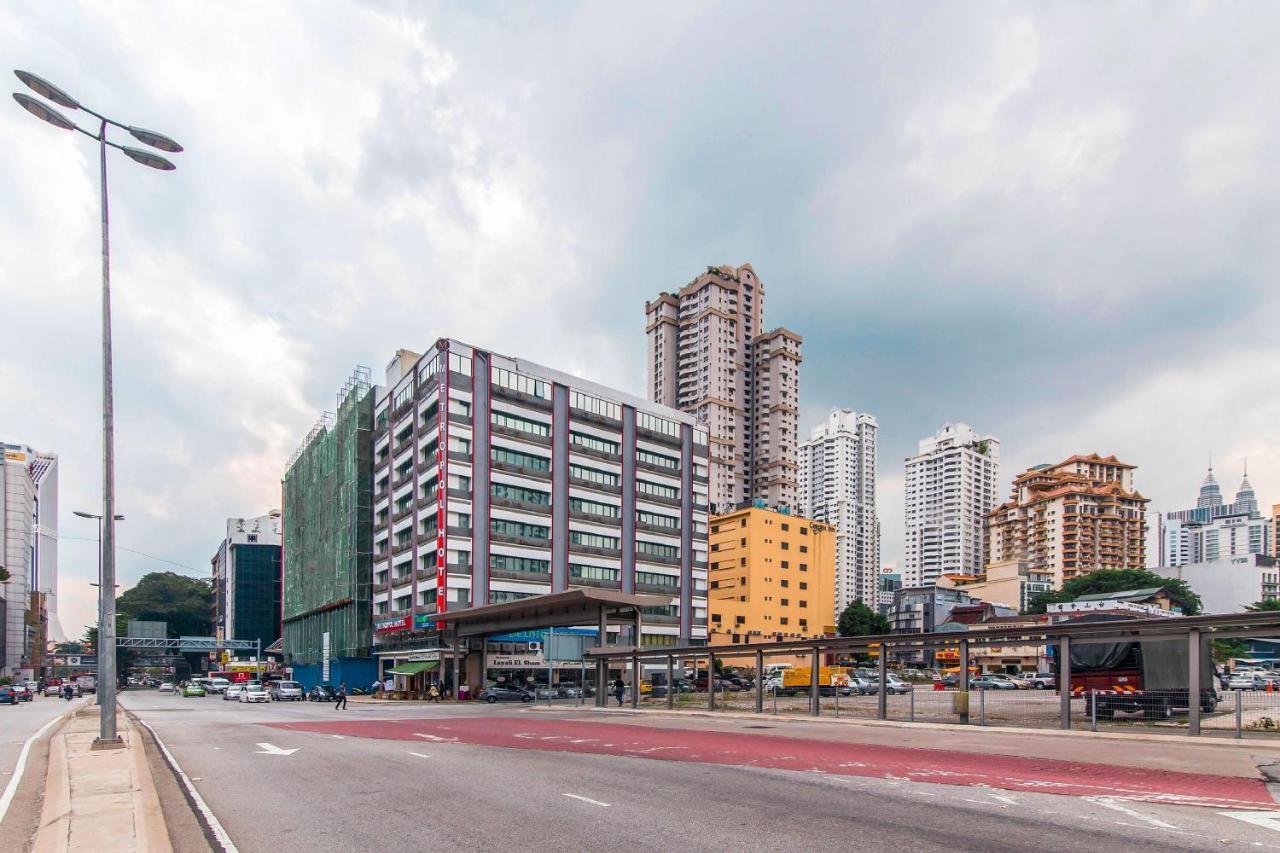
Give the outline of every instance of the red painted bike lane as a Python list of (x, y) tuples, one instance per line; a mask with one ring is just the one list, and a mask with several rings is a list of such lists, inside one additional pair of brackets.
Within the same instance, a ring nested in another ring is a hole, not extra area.
[(985, 786), (1003, 790), (1101, 797), (1192, 806), (1280, 810), (1261, 780), (1090, 763), (865, 744), (851, 744), (778, 736), (657, 728), (622, 724), (504, 717), (481, 718), (467, 717), (426, 720), (377, 720), (262, 724), (280, 729), (367, 738), (621, 756), (643, 759), (766, 768), (847, 776), (883, 778), (964, 786)]

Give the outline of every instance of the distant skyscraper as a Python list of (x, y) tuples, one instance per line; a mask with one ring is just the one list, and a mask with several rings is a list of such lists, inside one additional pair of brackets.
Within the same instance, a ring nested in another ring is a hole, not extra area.
[(794, 508), (797, 500), (798, 392), (802, 338), (784, 328), (764, 331), (764, 286), (748, 263), (738, 267), (710, 267), (675, 294), (664, 292), (645, 306), (647, 340), (647, 394), (652, 401), (692, 414), (709, 432), (711, 445), (710, 502), (712, 514), (728, 512), (748, 500), (760, 499), (770, 506)]
[(1254, 490), (1248, 479), (1247, 465), (1233, 503), (1225, 504), (1211, 465), (1202, 483), (1196, 508), (1166, 513), (1161, 520), (1160, 565), (1173, 567), (1213, 561), (1220, 559), (1255, 554), (1269, 555), (1274, 553), (1271, 540), (1274, 521), (1261, 516)]
[(843, 409), (831, 411), (824, 424), (814, 429), (810, 440), (801, 445), (799, 497), (801, 515), (834, 525), (837, 531), (835, 583), (837, 615), (853, 600), (860, 599), (874, 608), (878, 601), (878, 577), (881, 573), (879, 523), (876, 511), (876, 469), (878, 425), (873, 415)]
[[(0, 442), (3, 458), (0, 462), (0, 563), (10, 575), (9, 580), (0, 584), (0, 675), (13, 675), (23, 669), (33, 674), (32, 637), (27, 628), (28, 624), (45, 624), (44, 632), (50, 639), (63, 640), (64, 636), (57, 619), (57, 456), (36, 451), (25, 445)], [(43, 649), (39, 649), (36, 658), (43, 657)]]
[(280, 510), (272, 510), (267, 515), (256, 518), (233, 518), (227, 520), (226, 534), (212, 560), (214, 633), (218, 639), (251, 641), (258, 640), (264, 650), (281, 636), (282, 549), (283, 541)]
[(999, 502), (998, 490), (1000, 443), (994, 436), (981, 436), (965, 423), (947, 423), (934, 436), (920, 440), (918, 454), (905, 461), (905, 548), (903, 582), (906, 587), (932, 586), (941, 574), (975, 575), (982, 571), (985, 559), (985, 517)]

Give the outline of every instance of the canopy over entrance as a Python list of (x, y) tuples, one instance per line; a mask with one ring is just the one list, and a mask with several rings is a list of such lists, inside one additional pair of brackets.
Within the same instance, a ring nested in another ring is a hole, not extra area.
[(588, 626), (600, 624), (602, 620), (631, 621), (641, 612), (641, 608), (669, 605), (670, 597), (641, 594), (628, 594), (615, 590), (576, 588), (567, 591), (533, 596), (515, 601), (464, 609), (437, 614), (434, 621), (452, 624), (459, 638), (553, 627)]
[(439, 665), (439, 661), (417, 661), (404, 663), (386, 671), (388, 674), (406, 676), (415, 675), (425, 671), (438, 669)]

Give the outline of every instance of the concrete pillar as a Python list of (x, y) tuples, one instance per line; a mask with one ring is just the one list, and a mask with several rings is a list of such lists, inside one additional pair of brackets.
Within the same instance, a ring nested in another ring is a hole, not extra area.
[(877, 674), (879, 685), (877, 697), (877, 717), (882, 720), (887, 718), (887, 669), (888, 647), (887, 643), (881, 642), (879, 647), (878, 670)]
[(754, 689), (755, 695), (755, 713), (763, 713), (763, 679), (764, 673), (763, 669), (764, 661), (763, 650), (756, 650), (755, 679)]
[(1191, 737), (1200, 735), (1201, 697), (1201, 634), (1199, 629), (1193, 628), (1189, 631), (1188, 642), (1189, 677), (1188, 700), (1188, 733)]
[(820, 669), (821, 659), (819, 649), (815, 646), (812, 651), (811, 656), (811, 711), (812, 715), (816, 716), (820, 715)]
[(1063, 635), (1058, 642), (1058, 660), (1059, 664), (1058, 683), (1060, 698), (1060, 728), (1065, 729), (1071, 729), (1071, 641), (1069, 637)]

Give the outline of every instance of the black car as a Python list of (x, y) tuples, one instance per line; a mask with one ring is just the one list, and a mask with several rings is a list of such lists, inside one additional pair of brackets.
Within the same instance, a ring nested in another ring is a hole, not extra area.
[(313, 687), (307, 694), (307, 701), (328, 702), (337, 702), (337, 694), (335, 689), (331, 685), (321, 684)]
[(511, 701), (530, 702), (534, 700), (534, 694), (530, 691), (516, 688), (497, 686), (493, 686), (480, 691), (478, 699), (491, 703), (502, 701)]

